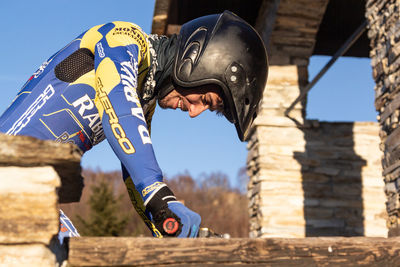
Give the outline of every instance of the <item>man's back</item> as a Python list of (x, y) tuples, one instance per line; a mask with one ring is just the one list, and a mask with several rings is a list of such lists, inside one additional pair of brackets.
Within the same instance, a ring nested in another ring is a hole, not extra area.
[[(147, 72), (149, 62), (147, 58), (147, 43), (141, 30), (133, 24), (124, 22), (115, 22), (96, 26), (83, 33), (62, 49), (56, 53), (40, 66), (38, 70), (32, 75), (20, 91), (12, 104), (0, 118), (0, 131), (12, 135), (28, 135), (43, 139), (49, 139), (64, 142), (74, 143), (79, 146), (82, 151), (87, 151), (105, 138), (99, 110), (103, 108), (98, 97), (96, 99), (96, 77), (95, 54), (100, 58), (105, 57), (107, 53), (118, 58), (121, 52), (130, 58), (130, 64), (125, 64), (124, 68), (115, 68), (120, 75), (122, 82), (125, 76), (128, 83), (137, 85), (132, 89), (136, 90), (138, 81), (142, 81)], [(119, 37), (126, 35), (134, 36), (139, 44), (134, 44), (128, 40), (125, 45)], [(140, 59), (141, 70), (140, 77), (136, 77), (138, 69), (134, 70), (133, 61), (136, 61), (136, 68)], [(132, 107), (132, 103), (121, 101), (121, 106), (125, 105)], [(127, 55), (121, 48), (131, 51), (131, 55)], [(108, 77), (101, 78), (107, 82)], [(98, 42), (103, 39), (106, 42)], [(135, 107), (139, 106), (134, 102)], [(105, 53), (104, 49), (109, 49)]]

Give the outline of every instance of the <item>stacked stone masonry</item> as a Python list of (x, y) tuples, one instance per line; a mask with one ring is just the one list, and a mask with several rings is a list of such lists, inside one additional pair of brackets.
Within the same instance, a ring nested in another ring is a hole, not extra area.
[[(264, 94), (261, 112), (255, 122), (255, 131), (248, 144), (248, 155), (247, 164), (250, 181), (248, 189), (250, 220), (250, 237), (303, 237), (305, 225), (303, 213), (303, 194), (301, 189), (300, 166), (293, 156), (293, 150), (303, 151), (305, 144), (303, 135), (294, 122), (284, 116), (284, 111), (297, 96), (299, 92), (299, 83), (306, 78), (303, 67), (290, 66), (270, 66), (268, 84)], [(302, 121), (303, 106), (300, 102), (291, 113), (298, 121)]]
[(51, 250), (49, 246), (53, 236), (57, 234), (59, 225), (58, 219), (56, 187), (60, 186), (60, 178), (51, 166), (43, 167), (0, 167), (0, 174), (2, 181), (0, 187), (0, 200), (2, 208), (0, 210), (0, 266), (50, 266), (52, 267), (56, 265), (56, 256)]
[(294, 237), (317, 236), (386, 236), (383, 182), (381, 178), (382, 170), (380, 160), (382, 154), (379, 149), (379, 127), (377, 123), (360, 122), (356, 123), (320, 123), (316, 121), (304, 121), (302, 114), (303, 107), (300, 102), (291, 114), (292, 119), (308, 127), (300, 127), (292, 120), (284, 116), (283, 112), (299, 94), (301, 85), (307, 77), (306, 67), (291, 66), (271, 66), (269, 79), (264, 95), (261, 114), (255, 122), (255, 131), (248, 145), (248, 173), (251, 178), (249, 188), (251, 237)]
[(400, 211), (399, 196), (400, 174), (400, 130), (399, 126), (400, 112), (400, 5), (400, 1), (396, 0), (369, 0), (367, 3), (366, 14), (369, 24), (368, 37), (369, 35), (371, 49), (370, 54), (373, 73), (373, 77), (376, 83), (375, 92), (375, 108), (379, 112), (378, 119), (381, 127), (380, 132), (381, 142), (380, 147), (384, 154), (382, 161), (385, 186), (385, 191), (387, 198), (386, 208), (389, 216), (387, 222), (389, 229), (389, 235), (399, 235), (399, 222)]
[(294, 1), (290, 0), (280, 0), (277, 10), (276, 17), (274, 24), (274, 28), (271, 34), (269, 43), (268, 45), (270, 49), (270, 65), (288, 65), (307, 66), (309, 57), (312, 55), (313, 49), (316, 41), (315, 37), (318, 31), (319, 26), (329, 0), (298, 0)]
[(72, 200), (79, 201), (82, 189), (82, 182), (80, 162), (81, 154), (77, 147), (71, 144), (58, 144), (54, 142), (41, 140), (25, 136), (11, 136), (0, 134), (0, 179), (0, 266), (57, 266), (62, 263), (66, 256), (65, 246), (59, 246), (57, 235), (59, 228), (59, 217), (58, 202), (63, 199), (66, 203)]

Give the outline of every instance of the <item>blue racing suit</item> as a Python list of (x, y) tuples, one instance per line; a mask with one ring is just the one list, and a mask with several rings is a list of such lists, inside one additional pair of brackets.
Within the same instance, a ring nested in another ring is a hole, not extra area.
[[(137, 25), (127, 22), (114, 22), (93, 27), (79, 36), (44, 62), (21, 89), (11, 105), (0, 118), (0, 131), (10, 135), (27, 135), (42, 139), (49, 139), (64, 143), (73, 143), (85, 152), (106, 138), (122, 164), (123, 177), (133, 204), (135, 208), (155, 236), (163, 236), (152, 221), (152, 215), (146, 208), (146, 203), (155, 192), (164, 186), (162, 173), (155, 158), (150, 135), (150, 122), (155, 109), (155, 100), (144, 103), (140, 97), (142, 86), (151, 63), (149, 48), (148, 37)], [(196, 227), (200, 224), (200, 217), (192, 212), (196, 218), (190, 236), (197, 233)], [(74, 235), (71, 231), (67, 231), (67, 235)]]

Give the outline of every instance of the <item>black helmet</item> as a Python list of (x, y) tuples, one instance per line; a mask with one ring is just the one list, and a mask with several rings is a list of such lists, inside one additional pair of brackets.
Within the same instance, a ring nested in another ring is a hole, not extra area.
[(243, 141), (247, 139), (248, 131), (257, 113), (259, 104), (263, 94), (267, 78), (268, 68), (267, 53), (262, 40), (256, 31), (248, 23), (229, 11), (225, 11), (221, 14), (209, 15), (198, 18), (182, 25), (179, 35), (177, 53), (172, 72), (173, 82), (182, 87), (194, 87), (207, 84), (217, 84), (223, 89), (224, 115), (229, 121), (235, 124), (240, 140)]

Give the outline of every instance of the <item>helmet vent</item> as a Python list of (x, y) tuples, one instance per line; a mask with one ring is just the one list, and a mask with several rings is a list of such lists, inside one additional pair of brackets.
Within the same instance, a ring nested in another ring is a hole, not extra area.
[(249, 105), (250, 103), (249, 97), (248, 99), (246, 96), (244, 103), (246, 104), (244, 105)]
[(179, 70), (181, 78), (185, 80), (188, 80), (192, 71), (192, 61), (190, 59), (186, 59), (182, 65), (181, 66)]
[(189, 80), (195, 65), (197, 64), (202, 48), (203, 48), (207, 33), (207, 29), (201, 27), (195, 31), (188, 39), (184, 46), (184, 50), (180, 60), (181, 64), (178, 68), (177, 76), (181, 79), (187, 82)]
[(247, 80), (246, 74), (242, 66), (239, 64), (235, 62), (232, 62), (230, 66), (227, 68), (225, 73), (226, 77), (229, 87), (234, 88), (232, 87), (240, 88), (244, 85), (246, 78)]

